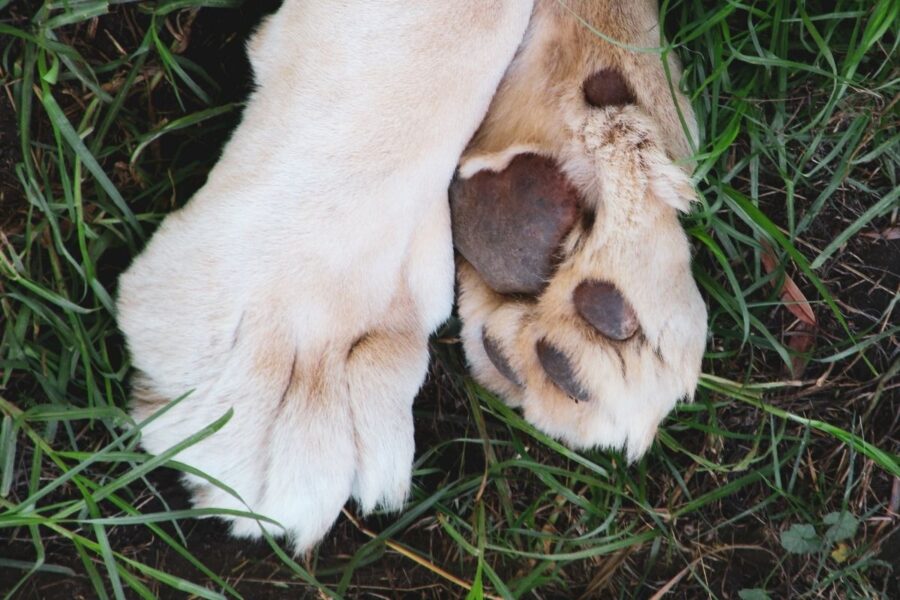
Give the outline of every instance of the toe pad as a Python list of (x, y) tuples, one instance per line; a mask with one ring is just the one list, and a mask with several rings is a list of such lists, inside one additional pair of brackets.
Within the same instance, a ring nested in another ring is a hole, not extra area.
[(578, 285), (573, 294), (573, 302), (578, 313), (584, 319), (595, 329), (608, 338), (619, 341), (628, 339), (635, 334), (638, 329), (639, 325), (636, 313), (632, 306), (612, 284), (600, 281), (585, 281)]

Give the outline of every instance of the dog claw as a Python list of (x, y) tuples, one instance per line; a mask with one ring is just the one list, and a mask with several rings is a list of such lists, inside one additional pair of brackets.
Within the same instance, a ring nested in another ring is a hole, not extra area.
[(536, 350), (538, 358), (546, 374), (556, 386), (575, 401), (587, 402), (591, 399), (578, 381), (569, 359), (563, 352), (544, 339), (540, 339), (536, 345)]

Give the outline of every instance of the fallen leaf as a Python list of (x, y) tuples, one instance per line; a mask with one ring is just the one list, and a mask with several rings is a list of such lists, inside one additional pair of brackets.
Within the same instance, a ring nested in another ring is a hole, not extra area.
[(839, 543), (833, 551), (832, 550), (831, 557), (838, 563), (844, 563), (849, 558), (850, 550), (849, 546), (844, 543)]
[[(811, 326), (815, 327), (817, 323), (815, 315), (808, 300), (796, 284), (786, 272), (784, 278), (780, 292), (782, 301), (790, 312), (801, 321)], [(776, 269), (778, 262), (770, 245), (763, 240), (762, 245), (763, 252), (761, 257), (763, 266), (767, 273), (771, 273)]]
[(892, 226), (880, 231), (870, 231), (861, 233), (862, 236), (873, 239), (886, 240), (895, 240), (900, 239), (900, 226)]
[(809, 359), (808, 353), (811, 351), (815, 344), (815, 327), (805, 322), (800, 322), (795, 330), (787, 333), (788, 338), (787, 347), (793, 351), (793, 355), (791, 358), (791, 374), (794, 379), (798, 379), (802, 377)]

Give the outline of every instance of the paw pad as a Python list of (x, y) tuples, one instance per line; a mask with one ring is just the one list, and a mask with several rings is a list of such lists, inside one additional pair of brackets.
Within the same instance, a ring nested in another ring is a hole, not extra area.
[(625, 340), (633, 336), (639, 327), (638, 319), (635, 311), (630, 304), (612, 284), (600, 281), (585, 281), (578, 285), (573, 294), (573, 303), (579, 315), (583, 318), (595, 329), (608, 338), (620, 341)]
[(482, 341), (486, 355), (497, 370), (510, 381), (518, 386), (522, 386), (522, 382), (509, 363), (502, 350), (498, 342), (484, 331), (482, 337)]
[(635, 103), (635, 97), (622, 74), (614, 69), (600, 69), (584, 81), (583, 88), (585, 99), (592, 106), (600, 108), (608, 106), (622, 106)]
[(537, 295), (543, 290), (553, 273), (556, 251), (579, 217), (579, 193), (568, 181), (552, 159), (531, 154), (517, 155), (502, 172), (481, 171), (468, 179), (456, 179), (451, 185), (450, 192), (454, 242), (457, 249), (480, 274), (488, 285), (497, 293)]

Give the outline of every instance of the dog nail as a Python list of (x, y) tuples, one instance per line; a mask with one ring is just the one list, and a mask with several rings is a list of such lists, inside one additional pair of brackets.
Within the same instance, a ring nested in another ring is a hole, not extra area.
[(614, 340), (625, 340), (634, 335), (639, 326), (638, 320), (635, 311), (614, 285), (606, 282), (594, 281), (585, 281), (578, 285), (573, 294), (573, 302), (577, 311), (592, 327), (605, 336)]
[(536, 343), (536, 350), (539, 361), (548, 376), (563, 392), (576, 401), (587, 401), (591, 399), (581, 386), (576, 377), (570, 361), (564, 353), (551, 344), (546, 339), (542, 339)]
[(519, 386), (523, 385), (517, 375), (510, 365), (499, 344), (494, 338), (483, 332), (482, 338), (485, 351), (491, 362), (498, 371), (511, 382)]

